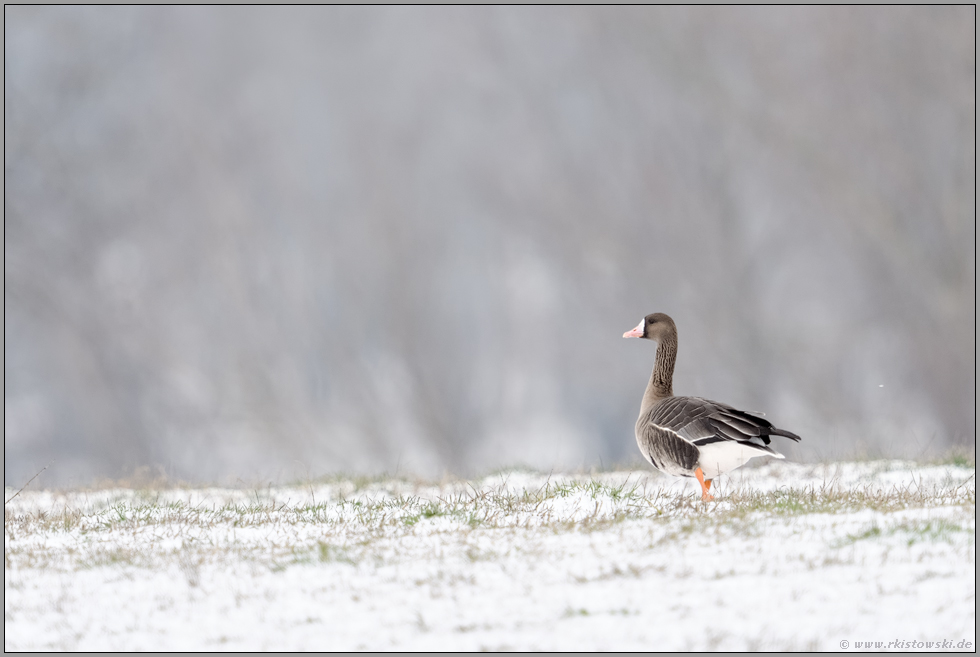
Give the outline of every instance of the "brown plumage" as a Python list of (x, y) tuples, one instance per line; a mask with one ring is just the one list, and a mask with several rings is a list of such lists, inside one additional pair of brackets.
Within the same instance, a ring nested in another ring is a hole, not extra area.
[(728, 405), (696, 397), (675, 397), (671, 386), (677, 351), (677, 329), (672, 319), (664, 313), (655, 313), (645, 317), (638, 326), (622, 336), (650, 339), (658, 343), (653, 371), (642, 400), (640, 414), (635, 427), (636, 440), (642, 454), (657, 469), (675, 476), (696, 477), (701, 485), (704, 500), (713, 499), (708, 492), (713, 478), (742, 465), (755, 456), (784, 457), (770, 447), (770, 436), (781, 436), (800, 442), (800, 437), (791, 432), (776, 428), (759, 414), (738, 410)]

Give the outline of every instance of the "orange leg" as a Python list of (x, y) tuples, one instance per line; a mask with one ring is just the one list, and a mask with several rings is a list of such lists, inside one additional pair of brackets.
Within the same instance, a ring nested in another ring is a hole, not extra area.
[(700, 467), (695, 470), (695, 474), (702, 488), (702, 501), (709, 501), (715, 499), (708, 492), (711, 484), (711, 480), (705, 480), (703, 473)]

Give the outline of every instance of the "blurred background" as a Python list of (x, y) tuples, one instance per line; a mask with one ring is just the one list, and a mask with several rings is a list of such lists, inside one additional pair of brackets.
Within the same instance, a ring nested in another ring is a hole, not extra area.
[(804, 439), (778, 446), (793, 460), (887, 456), (925, 459), (975, 447), (975, 19), (975, 7), (521, 7), (112, 8), (7, 6), (5, 12), (4, 484), (18, 487), (47, 465), (35, 485), (82, 485), (147, 469), (177, 480), (253, 483), (342, 473), (470, 476), (520, 464), (547, 471), (641, 463), (632, 430), (654, 357), (654, 344), (620, 338), (649, 312), (667, 312), (680, 328), (674, 390), (757, 410)]

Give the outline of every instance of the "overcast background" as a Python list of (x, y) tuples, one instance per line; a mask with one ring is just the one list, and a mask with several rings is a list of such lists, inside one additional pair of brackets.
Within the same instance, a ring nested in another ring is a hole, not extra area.
[(178, 480), (255, 483), (331, 474), (472, 475), (515, 464), (554, 470), (639, 462), (632, 429), (654, 357), (654, 344), (620, 338), (648, 312), (667, 312), (680, 328), (675, 390), (757, 410), (804, 439), (782, 451), (798, 460), (877, 456), (931, 458), (975, 444), (975, 8), (969, 7), (113, 8), (9, 7), (5, 7), (4, 483), (18, 487), (47, 465), (36, 485), (67, 485), (130, 476), (142, 466)]

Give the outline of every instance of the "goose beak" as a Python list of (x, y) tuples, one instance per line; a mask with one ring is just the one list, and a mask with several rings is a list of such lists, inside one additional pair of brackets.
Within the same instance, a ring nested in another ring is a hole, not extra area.
[(646, 320), (641, 320), (638, 326), (631, 330), (624, 333), (623, 336), (625, 338), (642, 338), (644, 334), (644, 321)]

